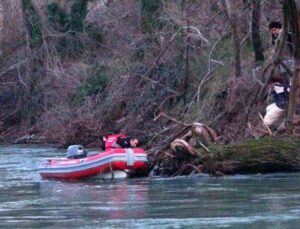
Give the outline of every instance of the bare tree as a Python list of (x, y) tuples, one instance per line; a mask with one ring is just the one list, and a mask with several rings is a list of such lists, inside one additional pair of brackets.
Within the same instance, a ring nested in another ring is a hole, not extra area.
[(300, 89), (300, 16), (299, 18), (300, 10), (300, 0), (286, 0), (283, 4), (284, 23), (290, 26), (293, 36), (293, 41), (295, 45), (295, 67), (292, 79), (292, 85), (290, 94), (288, 110), (287, 119), (287, 133), (292, 135), (294, 131), (294, 118), (296, 109), (297, 101)]
[(3, 3), (1, 0), (0, 5), (0, 35), (1, 33), (0, 38), (0, 57), (2, 57), (3, 52), (2, 48), (3, 49), (2, 45), (3, 39), (3, 35), (4, 31), (3, 28), (3, 19), (4, 21), (3, 14)]
[(188, 90), (190, 74), (190, 43), (189, 45), (190, 39), (189, 35), (190, 31), (190, 12), (191, 4), (189, 7), (188, 5), (186, 10), (187, 30), (187, 35), (185, 51), (185, 73), (183, 89), (183, 96), (184, 104), (186, 104), (186, 95)]
[(260, 35), (260, 10), (261, 0), (252, 0), (252, 21), (251, 25), (252, 35), (252, 40), (255, 56), (255, 61), (258, 62), (263, 62), (264, 60), (264, 52)]
[(235, 1), (223, 0), (223, 4), (225, 9), (225, 11), (229, 19), (230, 23), (232, 27), (233, 37), (234, 41), (235, 59), (235, 77), (238, 78), (241, 76), (241, 66), (240, 47), (240, 43), (239, 29), (238, 22), (239, 18), (238, 13), (238, 5), (237, 1)]

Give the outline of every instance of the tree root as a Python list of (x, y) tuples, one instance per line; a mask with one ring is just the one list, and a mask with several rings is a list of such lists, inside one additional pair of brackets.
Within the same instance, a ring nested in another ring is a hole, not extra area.
[(204, 156), (202, 150), (195, 149), (200, 147), (201, 148), (205, 150), (203, 151), (210, 152), (208, 146), (213, 143), (217, 143), (218, 139), (217, 135), (213, 129), (201, 123), (193, 123), (190, 129), (188, 129), (186, 133), (180, 138), (175, 139), (170, 145), (171, 150), (178, 153), (182, 153), (187, 154), (187, 153), (194, 157), (200, 157), (200, 158)]

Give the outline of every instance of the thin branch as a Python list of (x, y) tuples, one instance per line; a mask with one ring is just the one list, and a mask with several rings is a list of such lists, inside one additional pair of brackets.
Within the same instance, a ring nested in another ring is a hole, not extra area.
[[(210, 51), (208, 61), (208, 70), (206, 74), (201, 81), (198, 87), (196, 95), (197, 99), (197, 103), (199, 104), (200, 98), (200, 91), (202, 86), (207, 80), (210, 75), (213, 71), (211, 69), (211, 57), (214, 50), (217, 45), (222, 39), (224, 37), (220, 37), (213, 45)], [(215, 60), (212, 62), (216, 62)]]
[(18, 77), (22, 85), (25, 85), (23, 86), (27, 89), (25, 90), (28, 90), (28, 86), (26, 84), (22, 79), (20, 72), (20, 68), (19, 70), (20, 66), (18, 65), (17, 67)]
[(263, 118), (261, 114), (259, 112), (258, 114), (264, 125), (268, 131), (271, 136), (273, 135), (273, 134), (268, 125), (265, 123)]
[(280, 63), (283, 68), (287, 71), (288, 75), (293, 76), (293, 72), (289, 67), (289, 66), (282, 61), (281, 63)]
[(19, 62), (10, 66), (10, 67), (1, 72), (0, 73), (0, 77), (1, 77), (10, 71), (14, 70), (15, 68), (19, 68), (19, 66), (20, 66), (27, 61), (23, 60)]
[(138, 76), (145, 80), (149, 81), (158, 85), (164, 88), (168, 91), (173, 93), (177, 95), (179, 94), (178, 92), (173, 90), (169, 88), (163, 84), (157, 81), (150, 78), (149, 77), (154, 69), (157, 65), (160, 59), (168, 49), (170, 45), (174, 40), (176, 37), (178, 33), (178, 30), (171, 38), (165, 47), (160, 53), (157, 57), (155, 61), (152, 64), (148, 70), (145, 74), (136, 74), (136, 76)]
[(199, 39), (204, 41), (204, 42), (208, 44), (210, 43), (208, 39), (206, 39), (197, 27), (193, 26), (183, 26), (182, 28), (189, 31), (189, 33), (188, 31), (189, 34), (191, 29), (195, 31), (197, 33), (195, 34), (196, 33), (191, 33), (194, 37), (199, 38)]
[(179, 121), (176, 119), (169, 116), (163, 112), (162, 112), (157, 116), (155, 117), (153, 121), (157, 121), (159, 118), (164, 117), (178, 124), (183, 126), (190, 127), (193, 125), (185, 123), (184, 123), (180, 121)]
[(264, 87), (265, 85), (256, 75), (256, 70), (254, 69), (252, 69), (252, 77), (256, 83), (257, 82), (261, 87)]

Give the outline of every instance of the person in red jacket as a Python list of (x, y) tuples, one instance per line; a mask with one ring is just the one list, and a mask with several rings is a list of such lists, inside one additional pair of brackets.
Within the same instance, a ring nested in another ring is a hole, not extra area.
[[(139, 144), (139, 140), (136, 138), (124, 137), (126, 138), (118, 138), (116, 143), (122, 148), (136, 148)], [(118, 148), (117, 146), (116, 148)]]
[(106, 150), (114, 148), (134, 148), (138, 146), (139, 142), (140, 141), (136, 138), (133, 138), (127, 137), (122, 133), (118, 133), (120, 134), (116, 134), (105, 136), (103, 138), (102, 150)]

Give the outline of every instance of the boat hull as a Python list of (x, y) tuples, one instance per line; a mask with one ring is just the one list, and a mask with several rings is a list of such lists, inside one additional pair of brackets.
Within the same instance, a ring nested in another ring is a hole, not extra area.
[(114, 171), (124, 171), (129, 175), (140, 176), (144, 176), (148, 174), (149, 170), (149, 165), (147, 156), (143, 149), (112, 149), (102, 153), (84, 158), (78, 159), (54, 159), (56, 158), (49, 159), (39, 168), (39, 172), (42, 178), (49, 179), (79, 179), (92, 176), (105, 174), (106, 173), (111, 173), (113, 178)]

